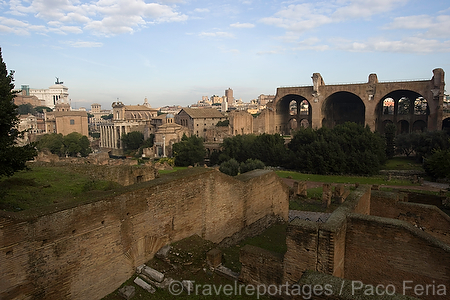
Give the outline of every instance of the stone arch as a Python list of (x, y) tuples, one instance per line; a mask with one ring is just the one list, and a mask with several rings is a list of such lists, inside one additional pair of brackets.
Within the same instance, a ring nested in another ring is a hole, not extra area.
[(386, 121), (391, 121), (392, 123), (397, 125), (397, 132), (400, 133), (407, 133), (418, 130), (423, 131), (427, 129), (428, 125), (428, 116), (430, 113), (427, 100), (420, 94), (414, 91), (408, 90), (396, 90), (389, 93), (382, 98), (381, 99), (377, 106), (377, 110), (378, 120), (375, 128), (381, 132), (383, 131)]
[(307, 119), (309, 124), (313, 123), (312, 122), (312, 114), (311, 105), (308, 100), (304, 97), (299, 95), (293, 94), (289, 94), (282, 97), (277, 103), (277, 115), (279, 116), (278, 123), (276, 127), (276, 132), (290, 135), (293, 130), (299, 129), (300, 123), (302, 119)]
[(412, 131), (415, 132), (424, 132), (426, 129), (426, 123), (422, 120), (418, 120), (414, 122), (413, 125)]
[(364, 103), (360, 97), (352, 93), (344, 91), (340, 91), (342, 92), (337, 92), (331, 95), (326, 99), (322, 108), (324, 117), (323, 121), (322, 126), (331, 128), (337, 125), (342, 124), (346, 122), (352, 122), (363, 125), (365, 124), (365, 112), (366, 108)]
[(383, 134), (385, 133), (385, 129), (387, 125), (391, 124), (395, 124), (390, 120), (386, 120), (382, 122), (382, 126), (383, 127), (379, 128), (380, 133)]
[(449, 117), (445, 119), (444, 119), (442, 123), (442, 130), (444, 130), (450, 133), (450, 117)]
[(408, 121), (404, 120), (399, 120), (397, 124), (397, 134), (402, 134), (409, 133), (410, 131), (410, 125)]

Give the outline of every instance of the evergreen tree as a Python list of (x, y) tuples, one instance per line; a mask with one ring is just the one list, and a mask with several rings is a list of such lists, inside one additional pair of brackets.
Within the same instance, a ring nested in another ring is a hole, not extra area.
[(18, 106), (14, 104), (14, 98), (17, 94), (13, 92), (14, 86), (14, 71), (8, 72), (2, 57), (1, 48), (0, 49), (0, 155), (0, 177), (13, 175), (17, 171), (26, 169), (26, 162), (34, 158), (37, 154), (33, 145), (29, 144), (21, 147), (17, 145), (17, 139), (23, 136), (23, 132), (18, 132), (17, 127), (19, 120), (17, 114), (17, 110)]

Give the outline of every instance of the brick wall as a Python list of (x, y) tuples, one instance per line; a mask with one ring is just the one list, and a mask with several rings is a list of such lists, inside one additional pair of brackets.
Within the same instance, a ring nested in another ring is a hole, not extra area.
[[(239, 279), (244, 282), (255, 285), (263, 284), (268, 285), (274, 285), (278, 286), (283, 284), (283, 267), (282, 254), (273, 252), (257, 247), (249, 245), (245, 245), (240, 251), (240, 261), (242, 265), (241, 271)], [(260, 268), (262, 264), (264, 267)]]
[[(359, 280), (367, 284), (382, 285), (386, 286), (390, 284), (394, 285), (397, 292), (403, 293), (403, 286), (429, 285), (434, 286), (437, 292), (439, 284), (445, 285), (447, 290), (447, 298), (450, 284), (450, 247), (432, 236), (403, 221), (372, 216), (365, 216), (352, 214), (347, 217), (347, 230), (345, 258), (345, 279)], [(419, 295), (410, 289), (405, 289), (406, 294), (423, 299), (442, 299), (446, 297), (439, 297), (430, 290), (428, 295)]]
[(0, 212), (0, 299), (99, 299), (113, 291), (134, 273), (135, 267), (151, 259), (158, 249), (167, 243), (174, 242), (195, 234), (217, 243), (266, 215), (277, 214), (286, 220), (288, 211), (288, 187), (271, 171), (253, 171), (240, 178), (233, 178), (211, 169), (194, 168), (128, 187), (126, 192), (113, 197), (67, 209), (59, 210), (55, 207), (53, 213), (42, 214), (32, 211), (16, 213)]

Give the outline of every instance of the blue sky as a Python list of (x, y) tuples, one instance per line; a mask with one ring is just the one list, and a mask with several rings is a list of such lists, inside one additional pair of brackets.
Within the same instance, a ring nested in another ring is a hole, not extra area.
[(261, 94), (275, 94), (278, 86), (311, 85), (312, 72), (320, 72), (326, 84), (366, 82), (370, 73), (377, 73), (379, 81), (431, 79), (434, 67), (450, 71), (450, 0), (389, 0), (267, 1), (251, 0), (237, 1), (165, 0), (158, 1), (128, 0), (0, 0), (0, 45), (7, 68), (15, 71), (16, 88), (26, 83), (32, 88), (49, 88), (58, 76), (69, 89), (72, 107), (88, 106), (96, 102), (107, 108), (118, 99), (128, 105), (142, 103), (146, 96), (153, 107), (176, 104), (184, 106), (195, 103), (203, 96), (223, 95), (226, 88), (233, 88), (235, 97), (247, 102)]

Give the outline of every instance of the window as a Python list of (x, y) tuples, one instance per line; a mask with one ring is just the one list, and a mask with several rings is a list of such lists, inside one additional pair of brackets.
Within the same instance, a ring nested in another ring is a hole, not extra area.
[(75, 122), (72, 118), (70, 121), (70, 125), (74, 125), (75, 123)]

